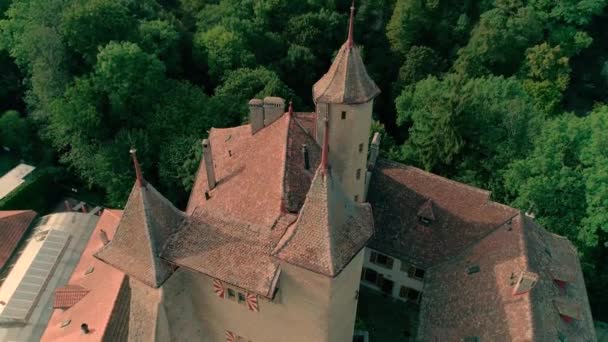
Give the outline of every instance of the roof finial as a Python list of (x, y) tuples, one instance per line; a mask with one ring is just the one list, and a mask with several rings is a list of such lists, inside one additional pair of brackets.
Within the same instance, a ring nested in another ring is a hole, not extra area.
[(139, 162), (138, 161), (136, 153), (137, 151), (134, 147), (129, 150), (132, 157), (136, 174), (136, 178), (138, 183), (140, 187), (142, 187), (146, 186), (146, 182), (142, 174)]
[(320, 168), (321, 166), (321, 171), (325, 176), (327, 173), (328, 166), (329, 140), (329, 121), (327, 117), (324, 120), (325, 128), (324, 133), (324, 137), (322, 149), (321, 163)]
[(353, 0), (350, 9), (350, 14), (349, 27), (348, 38), (347, 43), (349, 48), (352, 48), (354, 44), (354, 25), (355, 5), (355, 1)]
[(288, 109), (288, 113), (291, 117), (293, 114), (293, 102), (294, 101), (290, 100)]

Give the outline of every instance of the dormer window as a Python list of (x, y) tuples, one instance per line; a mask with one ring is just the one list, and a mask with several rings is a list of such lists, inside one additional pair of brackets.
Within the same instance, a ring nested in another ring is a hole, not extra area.
[(513, 295), (523, 294), (529, 292), (536, 284), (538, 280), (538, 276), (536, 273), (528, 272), (523, 271), (520, 276), (513, 291)]
[(557, 298), (553, 300), (553, 302), (555, 307), (558, 313), (564, 322), (569, 323), (574, 319), (578, 320), (582, 320), (582, 314), (580, 305), (578, 303), (562, 298)]
[(418, 222), (425, 226), (429, 226), (435, 221), (435, 217), (433, 209), (433, 204), (432, 200), (428, 199), (420, 208), (417, 214), (418, 218)]
[(428, 226), (433, 222), (430, 219), (422, 216), (418, 216), (419, 222), (426, 226)]
[(560, 291), (565, 294), (568, 283), (574, 282), (574, 276), (570, 270), (566, 268), (561, 265), (554, 264), (550, 266), (550, 273), (554, 283), (560, 290)]

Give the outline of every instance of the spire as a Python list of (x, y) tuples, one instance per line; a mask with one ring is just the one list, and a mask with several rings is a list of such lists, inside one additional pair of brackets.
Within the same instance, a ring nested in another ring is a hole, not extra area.
[(328, 158), (329, 148), (328, 144), (329, 136), (329, 122), (327, 116), (324, 120), (325, 125), (324, 136), (323, 144), (322, 148), (321, 165), (320, 163), (321, 172), (323, 175), (327, 175), (328, 163)]
[(137, 181), (140, 187), (142, 187), (146, 186), (146, 182), (142, 174), (139, 162), (138, 161), (136, 153), (138, 151), (134, 148), (131, 148), (129, 152), (130, 152), (133, 161), (136, 174)]
[(380, 90), (368, 74), (362, 59), (358, 48), (354, 43), (354, 31), (355, 11), (354, 0), (351, 9), (347, 41), (342, 45), (331, 66), (327, 73), (318, 81), (313, 85), (313, 99), (315, 103), (325, 103), (346, 104), (350, 105), (367, 103), (377, 96), (380, 92)]
[(288, 109), (288, 113), (291, 117), (293, 114), (293, 101), (290, 100)]
[(354, 25), (355, 5), (355, 1), (353, 0), (352, 4), (350, 8), (350, 12), (349, 29), (347, 42), (348, 48), (352, 48), (354, 44)]

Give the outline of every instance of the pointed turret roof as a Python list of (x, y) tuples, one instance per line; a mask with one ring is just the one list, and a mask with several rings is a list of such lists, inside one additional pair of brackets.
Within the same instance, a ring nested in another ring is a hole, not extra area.
[(354, 202), (344, 194), (340, 184), (330, 173), (324, 174), (321, 167), (317, 171), (301, 211), (295, 224), (290, 227), (277, 246), (274, 252), (279, 258), (293, 264), (321, 274), (333, 277), (337, 276), (363, 248), (373, 233), (373, 218), (370, 204), (359, 204)]
[(143, 179), (135, 154), (132, 151), (137, 176), (137, 180), (134, 185), (113, 239), (99, 251), (94, 256), (150, 286), (157, 288), (172, 274), (173, 268), (170, 264), (158, 258), (164, 243), (180, 226), (185, 216), (165, 198), (150, 184)]
[(368, 102), (379, 94), (380, 90), (373, 80), (369, 77), (359, 51), (353, 40), (354, 20), (354, 3), (351, 9), (351, 15), (349, 25), (349, 33), (347, 41), (341, 47), (329, 70), (313, 87), (313, 98), (315, 102), (351, 104), (358, 104)]

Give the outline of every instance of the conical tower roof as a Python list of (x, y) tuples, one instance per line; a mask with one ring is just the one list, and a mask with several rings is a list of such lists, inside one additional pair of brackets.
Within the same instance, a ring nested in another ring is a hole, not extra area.
[(373, 218), (370, 204), (358, 204), (349, 199), (342, 190), (338, 181), (320, 167), (317, 171), (301, 211), (296, 222), (286, 233), (274, 252), (279, 258), (295, 265), (335, 278), (363, 248), (373, 233)]
[(137, 161), (134, 155), (135, 166), (138, 178), (134, 185), (113, 239), (94, 255), (99, 259), (152, 287), (157, 288), (173, 273), (173, 266), (160, 259), (159, 255), (165, 242), (181, 225), (185, 217), (183, 213), (176, 208), (151, 185), (145, 181), (141, 175)]
[(353, 39), (354, 13), (354, 5), (351, 9), (348, 40), (341, 47), (329, 70), (313, 87), (313, 98), (315, 102), (349, 104), (358, 104), (368, 102), (379, 94), (380, 90), (373, 80), (369, 77), (357, 46), (355, 46)]

